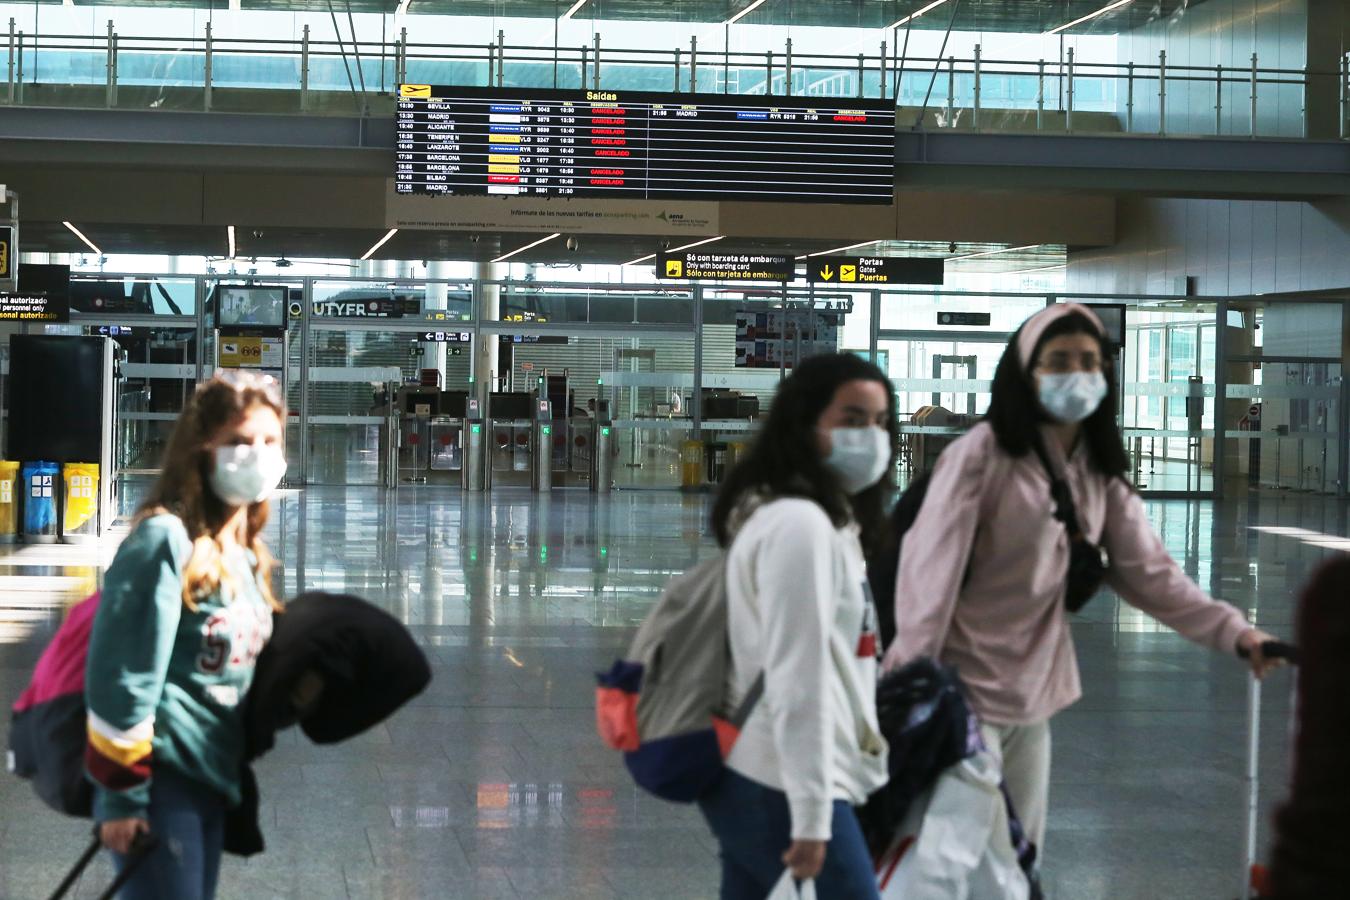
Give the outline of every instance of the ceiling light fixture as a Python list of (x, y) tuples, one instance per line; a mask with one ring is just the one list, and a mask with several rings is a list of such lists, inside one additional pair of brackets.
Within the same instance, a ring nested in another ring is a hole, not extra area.
[(1045, 266), (992, 274), (1005, 275), (1021, 275), (1067, 268), (1067, 264)]
[(673, 253), (693, 248), (717, 241), (721, 240), (726, 236), (718, 236), (701, 240), (678, 247), (673, 248), (667, 252)]
[(934, 1), (915, 12), (903, 18), (887, 27), (888, 30), (900, 27), (906, 25), (924, 15), (934, 9), (945, 4), (949, 0), (934, 0)]
[(947, 261), (957, 261), (987, 257), (1005, 253), (1031, 249), (1041, 245), (1028, 245), (1016, 247), (1009, 247), (990, 251), (986, 251), (954, 257), (949, 257)]
[(561, 236), (561, 233), (553, 233), (553, 234), (530, 243), (517, 249), (491, 260), (492, 263), (498, 263), (506, 260), (513, 256)]
[(883, 239), (876, 239), (828, 250), (807, 254), (807, 257), (813, 257), (832, 254), (854, 249), (878, 243)]
[(236, 234), (234, 225), (227, 226), (228, 248), (228, 258), (233, 259), (237, 257), (236, 246)]
[(655, 258), (657, 254), (653, 253), (622, 264), (624, 266), (636, 265)]
[(407, 13), (411, 0), (400, 0), (399, 4), (395, 11), (395, 15), (403, 15)]
[(371, 247), (360, 259), (364, 261), (368, 260), (387, 242), (397, 233), (398, 228), (391, 228), (388, 232)]
[(725, 22), (725, 26), (735, 24), (740, 20), (763, 4), (767, 0), (755, 0), (750, 4)]
[(101, 256), (103, 255), (102, 251), (87, 237), (69, 221), (63, 221), (62, 224), (68, 229), (95, 253)]
[(1057, 34), (1079, 25), (1127, 5), (1134, 0), (1117, 0), (1098, 10), (1066, 24), (1060, 26), (1050, 31), (1046, 32), (1046, 36)]
[(577, 0), (560, 18), (560, 20), (568, 20), (572, 18), (588, 0)]

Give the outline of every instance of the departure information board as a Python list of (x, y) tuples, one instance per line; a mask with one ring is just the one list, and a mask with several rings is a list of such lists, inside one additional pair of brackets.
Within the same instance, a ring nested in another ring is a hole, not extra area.
[(398, 193), (421, 194), (648, 199), (728, 199), (891, 204), (895, 172), (895, 111), (891, 101), (577, 90), (464, 88), (406, 84), (399, 87), (395, 184)]

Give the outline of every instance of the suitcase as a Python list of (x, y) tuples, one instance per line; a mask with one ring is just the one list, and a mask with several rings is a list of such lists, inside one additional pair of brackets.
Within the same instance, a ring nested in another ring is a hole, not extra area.
[[(1244, 863), (1241, 879), (1240, 900), (1258, 900), (1268, 891), (1266, 867), (1257, 861), (1257, 851), (1259, 820), (1259, 758), (1260, 718), (1262, 682), (1254, 677), (1248, 678), (1247, 741), (1247, 763), (1245, 777), (1247, 793), (1246, 825)], [(1298, 651), (1294, 645), (1272, 641), (1262, 644), (1262, 653), (1268, 659), (1281, 659), (1297, 667)], [(1297, 708), (1297, 669), (1292, 679), (1290, 731), (1292, 735)]]
[[(128, 882), (140, 865), (158, 846), (159, 842), (153, 835), (141, 834), (132, 845), (127, 864), (108, 887), (99, 896), (99, 900), (112, 900), (120, 889)], [(49, 900), (59, 900), (68, 893), (85, 870), (102, 848), (97, 825), (91, 843), (83, 852), (74, 867), (70, 870), (51, 896)]]

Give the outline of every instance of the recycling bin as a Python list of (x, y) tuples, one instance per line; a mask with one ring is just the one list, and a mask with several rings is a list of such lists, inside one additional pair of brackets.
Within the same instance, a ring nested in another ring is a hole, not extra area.
[(99, 537), (98, 507), (99, 465), (91, 463), (67, 463), (63, 469), (63, 514), (61, 520), (61, 540), (66, 543), (77, 543), (93, 541)]
[(16, 542), (19, 529), (19, 520), (18, 516), (20, 492), (19, 487), (20, 464), (14, 461), (0, 460), (0, 544), (8, 544)]
[(22, 538), (26, 543), (55, 543), (58, 538), (57, 486), (61, 468), (54, 462), (37, 461), (23, 464), (21, 471), (21, 479), (24, 501), (23, 505)]

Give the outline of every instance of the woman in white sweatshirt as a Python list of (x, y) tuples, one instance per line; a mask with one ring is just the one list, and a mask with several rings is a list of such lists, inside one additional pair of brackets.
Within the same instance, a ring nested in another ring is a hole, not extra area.
[(854, 355), (817, 356), (804, 361), (781, 385), (765, 425), (748, 457), (730, 473), (714, 508), (713, 525), (720, 543), (729, 547), (727, 570), (732, 663), (731, 702), (737, 705), (763, 673), (764, 691), (727, 759), (727, 772), (699, 803), (720, 845), (723, 868), (721, 900), (764, 900), (788, 868), (798, 879), (815, 878), (818, 895), (836, 900), (878, 897), (873, 869), (853, 808), (887, 781), (886, 746), (878, 732), (875, 703), (878, 644), (875, 611), (866, 584), (864, 547), (878, 540), (886, 524), (884, 506), (891, 486), (897, 427), (890, 382), (879, 369)]

